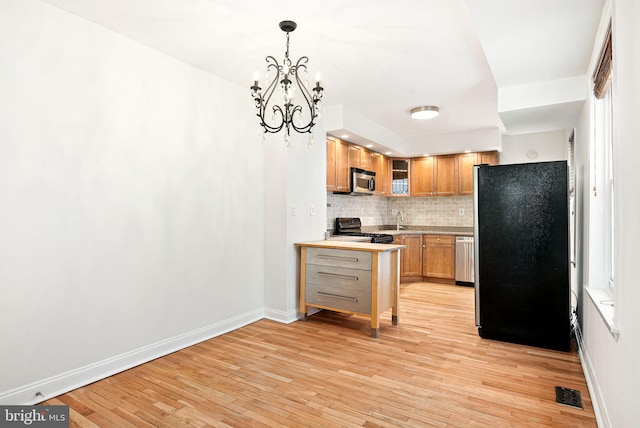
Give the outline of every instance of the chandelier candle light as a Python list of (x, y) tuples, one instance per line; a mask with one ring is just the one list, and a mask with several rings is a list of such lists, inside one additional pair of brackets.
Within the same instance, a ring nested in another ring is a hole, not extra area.
[[(287, 145), (287, 149), (291, 148), (290, 141), (290, 133), (291, 129), (299, 133), (309, 133), (309, 148), (313, 143), (313, 129), (316, 119), (320, 117), (321, 102), (323, 91), (318, 77), (311, 93), (308, 87), (308, 57), (302, 55), (293, 66), (289, 56), (289, 34), (296, 29), (297, 25), (294, 21), (283, 21), (279, 23), (280, 29), (286, 33), (286, 52), (281, 66), (273, 56), (266, 56), (267, 70), (267, 90), (263, 93), (259, 83), (259, 77), (254, 77), (254, 84), (251, 88), (251, 95), (254, 100), (260, 124), (263, 128), (262, 137), (264, 143), (265, 133), (277, 133), (284, 128), (286, 132), (284, 139)], [(284, 102), (282, 106), (271, 102), (278, 82), (281, 88)], [(294, 105), (294, 97), (296, 91), (301, 92), (306, 105)], [(271, 121), (267, 122), (265, 116), (270, 109), (272, 113)], [(269, 72), (275, 72), (276, 76), (269, 83)]]

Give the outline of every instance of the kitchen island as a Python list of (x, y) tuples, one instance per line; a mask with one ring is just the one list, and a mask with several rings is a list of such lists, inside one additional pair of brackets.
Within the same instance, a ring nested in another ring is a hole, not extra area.
[(392, 324), (397, 325), (399, 320), (400, 251), (405, 245), (326, 240), (313, 242), (295, 243), (301, 250), (300, 281), (300, 310), (303, 320), (306, 320), (308, 307), (366, 316), (371, 318), (371, 337), (375, 338), (379, 337), (380, 321), (380, 314), (392, 308)]

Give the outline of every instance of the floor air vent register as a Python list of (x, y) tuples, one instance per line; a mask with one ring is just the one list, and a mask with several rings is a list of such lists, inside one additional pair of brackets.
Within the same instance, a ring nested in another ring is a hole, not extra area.
[(555, 387), (556, 397), (556, 403), (576, 408), (583, 409), (583, 406), (580, 392), (576, 390), (557, 386)]

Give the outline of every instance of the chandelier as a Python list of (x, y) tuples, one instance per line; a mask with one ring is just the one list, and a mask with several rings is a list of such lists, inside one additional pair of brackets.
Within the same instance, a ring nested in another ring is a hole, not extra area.
[[(309, 133), (308, 147), (313, 146), (313, 129), (316, 119), (320, 117), (321, 101), (323, 94), (323, 89), (318, 78), (311, 92), (308, 87), (308, 57), (304, 56), (300, 57), (294, 65), (289, 57), (289, 34), (296, 29), (297, 25), (294, 21), (283, 21), (279, 23), (280, 29), (286, 33), (286, 50), (284, 59), (281, 64), (272, 56), (266, 56), (267, 69), (266, 88), (264, 94), (259, 84), (259, 77), (254, 78), (254, 84), (251, 88), (251, 95), (254, 100), (258, 118), (263, 129), (262, 135), (263, 143), (266, 133), (277, 133), (284, 128), (285, 134), (284, 138), (288, 150), (290, 146), (290, 135), (291, 129), (299, 133)], [(278, 105), (272, 99), (279, 82), (283, 98), (283, 105)], [(294, 104), (295, 93), (300, 93), (304, 99), (304, 103)], [(270, 82), (270, 73), (274, 74)], [(270, 120), (265, 116), (270, 116)]]

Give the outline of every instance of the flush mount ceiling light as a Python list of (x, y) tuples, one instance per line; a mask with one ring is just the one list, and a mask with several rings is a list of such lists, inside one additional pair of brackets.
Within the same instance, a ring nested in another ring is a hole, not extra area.
[[(296, 29), (297, 25), (294, 21), (283, 21), (279, 23), (280, 29), (286, 33), (286, 50), (284, 59), (281, 64), (272, 56), (266, 56), (267, 70), (266, 84), (267, 88), (263, 95), (258, 76), (254, 80), (254, 85), (250, 87), (257, 111), (257, 115), (264, 130), (262, 134), (263, 142), (266, 133), (277, 133), (284, 128), (286, 132), (284, 139), (290, 149), (290, 133), (291, 129), (299, 133), (309, 133), (309, 148), (313, 143), (313, 129), (315, 122), (320, 116), (321, 101), (323, 94), (323, 89), (320, 84), (319, 77), (316, 77), (316, 83), (312, 95), (308, 87), (308, 57), (304, 56), (300, 57), (294, 66), (289, 58), (289, 34)], [(281, 89), (284, 102), (282, 106), (271, 102), (278, 82)], [(300, 93), (305, 102), (300, 105), (294, 105), (294, 96), (296, 92)], [(265, 117), (269, 109), (271, 113), (271, 120), (267, 121)]]
[(416, 107), (410, 110), (410, 114), (413, 119), (424, 120), (433, 118), (439, 115), (439, 108), (436, 106), (419, 106), (421, 107)]

